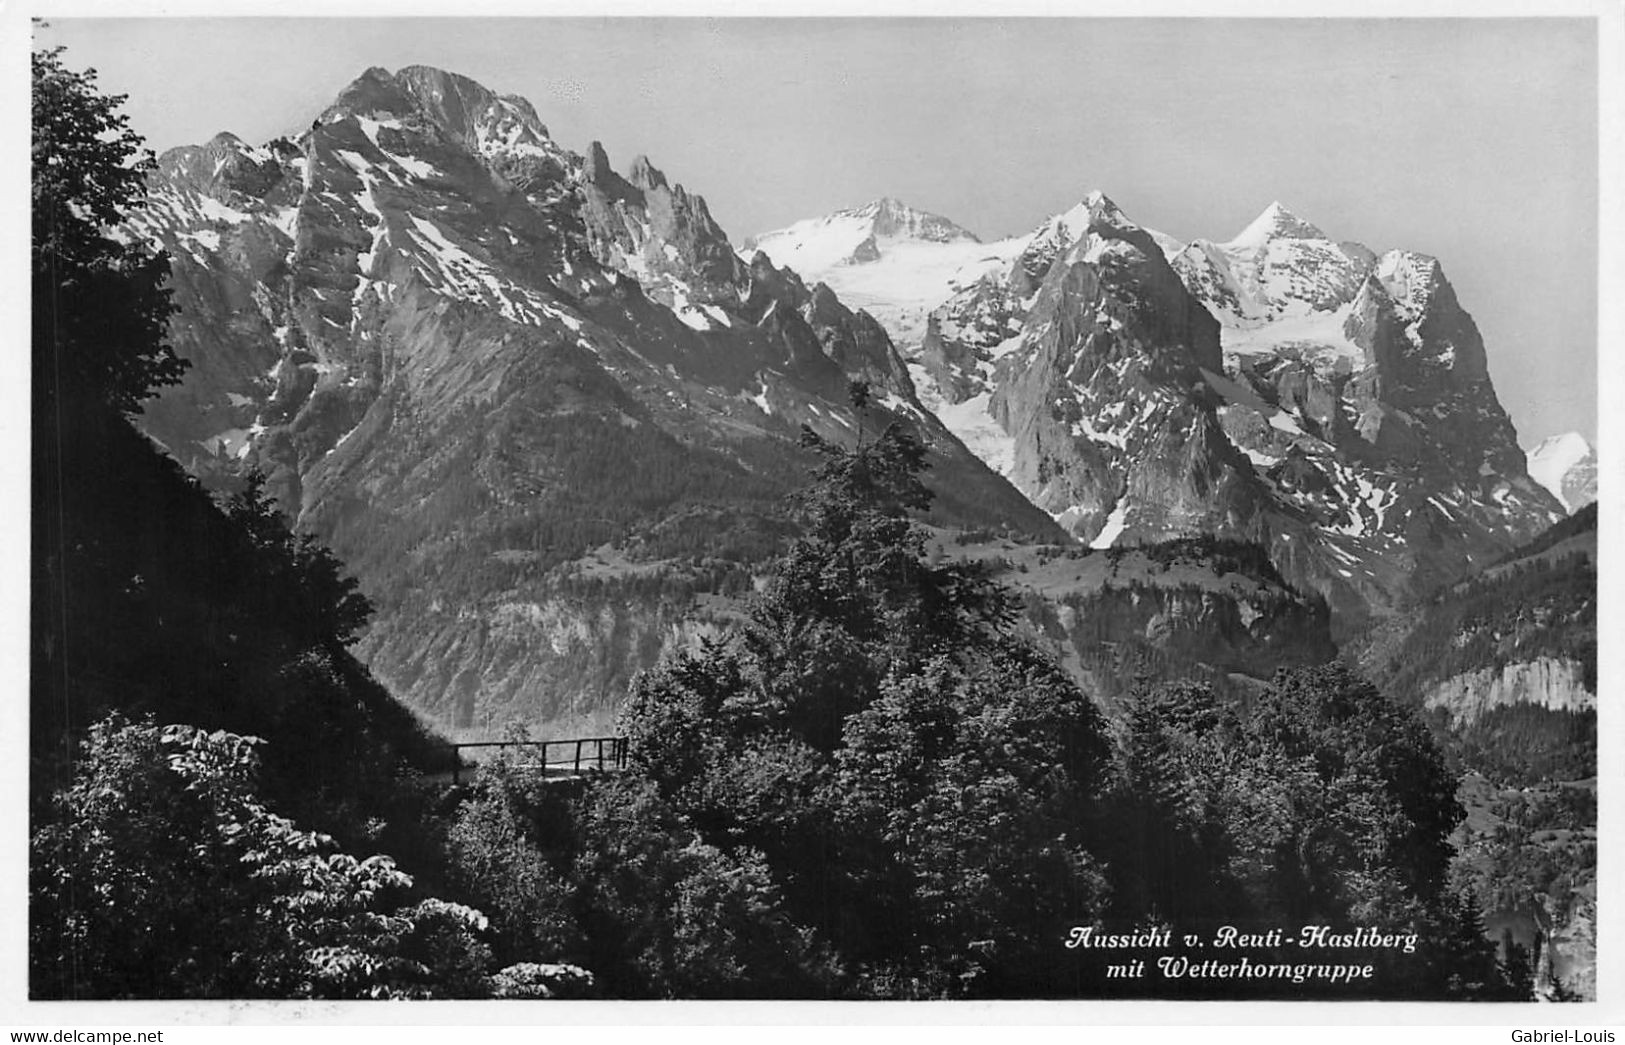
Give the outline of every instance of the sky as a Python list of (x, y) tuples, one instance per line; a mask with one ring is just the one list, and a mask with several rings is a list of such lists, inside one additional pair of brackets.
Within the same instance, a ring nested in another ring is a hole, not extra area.
[(1593, 18), (1470, 18), (656, 18), (53, 18), (36, 41), (66, 44), (69, 67), (96, 67), (103, 90), (127, 95), (131, 123), (157, 151), (231, 130), (252, 143), (301, 129), (367, 66), (435, 65), (532, 101), (557, 142), (580, 152), (596, 138), (623, 172), (639, 152), (706, 201), (733, 240), (886, 195), (943, 215), (989, 239), (1022, 232), (1100, 188), (1134, 221), (1181, 238), (1228, 239), (1275, 199), (1334, 238), (1435, 254), (1484, 336), (1493, 382), (1525, 445), (1572, 429), (1597, 442), (1598, 38)]

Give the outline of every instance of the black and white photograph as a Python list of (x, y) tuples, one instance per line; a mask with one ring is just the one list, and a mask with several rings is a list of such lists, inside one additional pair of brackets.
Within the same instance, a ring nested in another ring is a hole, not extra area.
[(1599, 425), (1609, 194), (1600, 156), (1618, 128), (1603, 117), (1619, 12), (1274, 17), (882, 12), (777, 16), (564, 13), (183, 11), (42, 6), (10, 24), (29, 38), (31, 202), (30, 397), (11, 440), (31, 508), (16, 537), (19, 682), (13, 832), (28, 842), (10, 902), (27, 981), (11, 984), (14, 1020), (68, 1027), (65, 1002), (253, 1003), (268, 1020), (299, 1005), (368, 1002), (397, 1021), (453, 1000), (533, 1023), (580, 1002), (814, 1003), (812, 1017), (863, 1002), (1103, 1003), (1188, 1012), (1219, 1001), (1325, 1012), (1320, 1003), (1430, 1003), (1460, 1022), (1535, 1005), (1556, 1026), (1620, 997), (1598, 878), (1599, 794), (1618, 788), (1618, 730), (1599, 729), (1599, 502), (1609, 523), (1614, 445)]

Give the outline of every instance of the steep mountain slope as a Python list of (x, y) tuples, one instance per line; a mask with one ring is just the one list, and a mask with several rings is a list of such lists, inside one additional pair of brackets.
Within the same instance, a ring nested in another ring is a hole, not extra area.
[(1399, 250), (1378, 256), (1357, 244), (1336, 243), (1276, 203), (1231, 241), (1183, 245), (1135, 225), (1107, 198), (1097, 193), (1036, 229), (1006, 268), (991, 271), (932, 311), (912, 370), (924, 401), (977, 453), (1076, 536), (1099, 547), (1204, 531), (1263, 543), (1291, 581), (1324, 594), (1345, 627), (1373, 612), (1383, 613), (1513, 546), (1559, 517), (1560, 506), (1528, 476), (1515, 434), (1490, 385), (1481, 338), (1434, 258)]
[(1574, 512), (1597, 499), (1597, 465), (1595, 451), (1580, 433), (1570, 432), (1544, 440), (1528, 453), (1528, 474), (1559, 500), (1568, 511)]
[[(584, 158), (554, 144), (529, 104), (436, 69), (365, 72), (297, 139), (250, 146), (229, 135), (164, 154), (152, 185), (153, 204), (127, 231), (171, 252), (175, 349), (194, 363), (189, 379), (146, 412), (146, 429), (194, 472), (218, 478), (245, 464), (265, 470), (280, 501), (356, 571), (380, 612), (358, 650), (381, 679), (415, 706), (456, 728), (513, 717), (581, 726), (606, 725), (630, 674), (694, 630), (695, 593), (749, 586), (749, 564), (769, 554), (783, 531), (781, 498), (805, 473), (806, 455), (793, 441), (801, 425), (846, 441), (898, 418), (917, 427), (930, 449), (939, 521), (1008, 527), (1056, 540), (1054, 524), (970, 454), (916, 400), (905, 369), (879, 324), (765, 259), (740, 261), (703, 204), (640, 157), (623, 177), (595, 144)], [(584, 582), (584, 554), (609, 544), (638, 566)], [(847, 401), (848, 382), (871, 381), (874, 404), (860, 414)]]
[[(401, 767), (429, 774), (451, 765), (444, 743), (402, 706), (342, 646), (344, 635), (364, 613), (321, 551), (297, 544), (276, 517), (260, 518), (240, 498), (220, 504), (117, 411), (81, 402), (72, 413), (73, 423), (56, 428), (36, 445), (36, 469), (60, 481), (36, 507), (35, 533), (46, 538), (35, 549), (30, 713), (32, 799), (41, 818), (53, 792), (71, 784), (87, 728), (110, 713), (254, 735), (264, 740), (261, 783), (280, 808), (353, 840), (366, 830), (374, 842), (382, 820), (363, 826), (357, 808), (388, 818), (415, 816), (414, 797), (398, 776)], [(404, 836), (395, 823), (383, 828), (392, 845)]]

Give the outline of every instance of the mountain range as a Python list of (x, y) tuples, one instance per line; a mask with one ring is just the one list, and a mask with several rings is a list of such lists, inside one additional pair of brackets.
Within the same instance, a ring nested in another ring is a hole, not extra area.
[[(1184, 242), (1134, 223), (1105, 194), (1096, 192), (1024, 235), (986, 244), (914, 241), (916, 282), (904, 287), (880, 259), (845, 257), (808, 277), (839, 281), (844, 296), (876, 302), (876, 316), (890, 317), (921, 398), (966, 444), (1078, 539), (1099, 547), (1205, 532), (1260, 542), (1292, 583), (1327, 597), (1344, 634), (1507, 550), (1562, 517), (1565, 506), (1534, 480), (1488, 375), (1482, 339), (1435, 258), (1399, 249), (1378, 253), (1352, 241), (1336, 241), (1277, 202), (1230, 240)], [(833, 255), (815, 236), (843, 244), (852, 233), (828, 219), (756, 237), (757, 246), (784, 244), (809, 262)]]
[[(524, 720), (560, 729), (607, 728), (632, 673), (727, 623), (792, 528), (784, 501), (812, 463), (798, 432), (849, 442), (904, 423), (926, 443), (943, 553), (985, 558), (1030, 592), (1027, 625), (1108, 692), (1134, 676), (1132, 649), (1224, 678), (1331, 655), (1331, 639), (1518, 545), (1564, 512), (1533, 479), (1488, 378), (1479, 336), (1433, 258), (1333, 241), (1277, 205), (1231, 241), (1183, 243), (1136, 225), (1099, 192), (1026, 235), (986, 244), (950, 221), (887, 199), (759, 237), (739, 254), (702, 199), (639, 156), (621, 173), (596, 142), (580, 155), (555, 143), (530, 103), (421, 65), (362, 73), (302, 134), (251, 146), (229, 133), (161, 155), (147, 206), (123, 231), (169, 253), (176, 304), (170, 339), (193, 370), (145, 409), (144, 430), (197, 476), (221, 486), (253, 467), (300, 528), (319, 535), (358, 576), (379, 613), (355, 651), (411, 706), (453, 731)], [(1133, 587), (1133, 636), (1088, 623)], [(1090, 552), (1112, 552), (1111, 569), (1052, 567)], [(1143, 561), (1117, 553), (1170, 540), (1188, 542)], [(1225, 540), (1264, 549), (1260, 556), (1223, 552)], [(872, 390), (866, 407), (849, 397), (854, 380)]]
[[(1064, 541), (1056, 524), (974, 456), (917, 400), (905, 366), (878, 322), (766, 260), (740, 261), (704, 204), (640, 156), (620, 175), (596, 142), (582, 156), (556, 145), (530, 105), (435, 68), (366, 71), (299, 136), (250, 146), (229, 133), (161, 155), (146, 207), (123, 231), (169, 252), (175, 304), (170, 341), (193, 365), (186, 381), (147, 405), (144, 430), (204, 481), (220, 484), (253, 467), (301, 529), (319, 534), (360, 578), (380, 612), (356, 651), (397, 695), (447, 728), (459, 729), (516, 718), (566, 728), (606, 728), (632, 673), (709, 627), (785, 535), (785, 500), (813, 461), (796, 443), (803, 425), (831, 440), (851, 440), (898, 420), (913, 427), (929, 450), (934, 522)], [(872, 389), (861, 412), (848, 397), (854, 379)]]

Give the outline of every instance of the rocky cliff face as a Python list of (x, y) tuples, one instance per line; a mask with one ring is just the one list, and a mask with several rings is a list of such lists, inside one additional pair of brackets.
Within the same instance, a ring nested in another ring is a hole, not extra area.
[(1247, 692), (1282, 668), (1325, 663), (1337, 654), (1329, 630), (1330, 614), (1323, 600), (1292, 588), (1258, 546), (1206, 537), (1175, 540), (1137, 547), (1097, 550), (1082, 546), (1028, 545), (1004, 539), (947, 534), (937, 539), (938, 552), (985, 563), (998, 581), (1022, 596), (1025, 625), (1113, 715), (1124, 697), (1147, 679), (1190, 679), (1210, 683), (1223, 693)]
[[(782, 498), (807, 473), (795, 437), (803, 424), (836, 441), (897, 421), (914, 426), (929, 446), (940, 521), (1009, 527), (1056, 539), (1053, 523), (971, 455), (915, 398), (904, 367), (879, 324), (761, 257), (748, 264), (735, 256), (701, 200), (640, 158), (618, 175), (599, 146), (580, 157), (554, 143), (530, 104), (437, 69), (367, 70), (299, 137), (252, 147), (229, 135), (164, 155), (152, 183), (152, 206), (125, 230), (169, 251), (177, 304), (172, 340), (194, 369), (144, 414), (148, 432), (197, 473), (215, 479), (254, 465), (300, 525), (322, 537), (359, 576), (380, 613), (358, 650), (395, 693), (454, 728), (515, 716), (533, 721), (607, 719), (628, 675), (682, 635), (686, 612), (717, 585), (738, 589), (784, 533)], [(561, 604), (594, 548), (615, 548), (619, 565), (596, 579), (598, 600)], [(860, 414), (847, 401), (853, 378), (874, 383), (874, 404)]]
[(1378, 255), (1357, 244), (1337, 242), (1276, 204), (1230, 242), (1182, 244), (1138, 227), (1099, 193), (1035, 230), (1007, 267), (961, 290), (933, 312), (913, 369), (923, 397), (970, 446), (1079, 538), (1100, 546), (1199, 532), (1232, 535), (1264, 544), (1289, 578), (1326, 596), (1346, 629), (1373, 612), (1381, 614), (1509, 549), (1558, 518), (1561, 507), (1532, 479), (1488, 377), (1482, 340), (1435, 259), (1400, 250)]
[(1565, 712), (1595, 712), (1598, 703), (1595, 688), (1586, 686), (1586, 666), (1578, 661), (1542, 657), (1534, 660), (1463, 673), (1435, 683), (1423, 695), (1423, 707), (1445, 711), (1454, 729), (1471, 726), (1496, 708), (1526, 706)]
[(1075, 664), (1076, 675), (1085, 680), (1110, 713), (1147, 678), (1203, 680), (1223, 694), (1267, 682), (1279, 669), (1324, 663), (1335, 656), (1326, 606), (1277, 582), (1249, 577), (1244, 590), (1173, 582), (1139, 581), (1108, 582), (1096, 589), (1078, 587), (1064, 593), (1034, 616), (1043, 634), (1050, 638), (1063, 661)]

